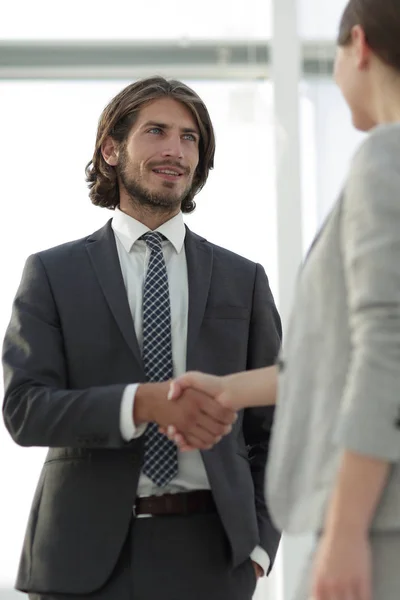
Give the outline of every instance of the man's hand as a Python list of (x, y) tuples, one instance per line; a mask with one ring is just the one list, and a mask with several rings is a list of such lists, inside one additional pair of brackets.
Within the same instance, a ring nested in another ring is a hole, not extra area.
[(136, 425), (145, 422), (156, 422), (164, 433), (170, 427), (180, 432), (191, 449), (209, 449), (225, 435), (231, 431), (232, 424), (236, 419), (235, 412), (223, 406), (203, 392), (189, 388), (181, 391), (180, 395), (172, 402), (167, 399), (170, 384), (167, 382), (162, 383), (148, 383), (140, 385), (137, 390), (135, 398), (134, 419)]
[(256, 579), (258, 580), (259, 578), (264, 576), (264, 571), (260, 565), (254, 561), (252, 561), (253, 566), (255, 571)]
[[(228, 408), (234, 411), (233, 404), (232, 395), (227, 387), (227, 377), (220, 377), (206, 374), (199, 372), (189, 372), (175, 380), (171, 382), (168, 399), (175, 402), (181, 398), (184, 393), (192, 389), (200, 391), (211, 397), (220, 405)], [(188, 438), (180, 429), (172, 424), (165, 428), (160, 428), (160, 431), (168, 436), (171, 441), (174, 441), (181, 451), (191, 451), (195, 449)], [(219, 442), (222, 436), (214, 442)]]
[(311, 585), (310, 597), (314, 600), (372, 600), (371, 570), (371, 557), (369, 541), (366, 536), (356, 536), (349, 534), (332, 535), (326, 534), (322, 536), (314, 560), (313, 573)]

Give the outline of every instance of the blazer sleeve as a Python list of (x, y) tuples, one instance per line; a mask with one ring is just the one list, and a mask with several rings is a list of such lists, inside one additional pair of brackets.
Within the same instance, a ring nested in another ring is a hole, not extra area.
[(342, 209), (342, 251), (347, 290), (348, 317), (352, 350), (335, 439), (336, 443), (357, 453), (389, 461), (398, 461), (400, 457), (400, 430), (399, 426), (400, 408), (400, 129), (396, 126), (385, 126), (376, 130), (363, 145), (355, 158), (344, 194)]
[[(274, 414), (274, 407), (255, 407), (244, 410), (243, 431), (246, 444), (248, 448), (251, 471), (254, 484), (256, 507), (260, 539), (260, 545), (268, 554), (270, 561), (270, 571), (273, 565), (280, 539), (280, 532), (275, 528), (266, 505), (265, 494), (265, 479), (268, 451)], [(261, 265), (257, 265), (254, 287), (248, 351), (248, 369), (254, 369), (274, 364), (280, 349), (282, 333), (281, 323), (268, 282), (265, 272)]]
[(13, 306), (11, 319), (5, 337), (3, 348), (3, 363), (5, 390), (3, 413), (5, 425), (15, 442), (23, 446), (67, 447), (120, 447), (124, 445), (119, 426), (121, 400), (125, 384), (83, 389), (68, 389), (68, 377), (62, 332), (57, 310), (45, 269), (39, 256), (33, 255), (27, 260)]

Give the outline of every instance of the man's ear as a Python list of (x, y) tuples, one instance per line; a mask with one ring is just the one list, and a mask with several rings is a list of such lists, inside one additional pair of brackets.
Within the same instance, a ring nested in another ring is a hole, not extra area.
[(118, 162), (119, 153), (118, 146), (115, 140), (109, 136), (108, 136), (101, 146), (102, 155), (107, 164), (111, 166), (117, 166)]

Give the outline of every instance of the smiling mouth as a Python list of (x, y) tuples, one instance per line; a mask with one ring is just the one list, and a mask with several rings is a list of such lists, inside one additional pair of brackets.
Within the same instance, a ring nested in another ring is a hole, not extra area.
[(173, 169), (169, 168), (165, 168), (161, 169), (162, 168), (158, 169), (153, 169), (154, 172), (158, 174), (162, 174), (174, 176), (181, 176), (182, 174), (182, 173)]
[(176, 170), (172, 168), (161, 168), (157, 169), (157, 168), (152, 171), (157, 175), (161, 177), (162, 179), (170, 181), (177, 181), (181, 176), (182, 178), (183, 173)]

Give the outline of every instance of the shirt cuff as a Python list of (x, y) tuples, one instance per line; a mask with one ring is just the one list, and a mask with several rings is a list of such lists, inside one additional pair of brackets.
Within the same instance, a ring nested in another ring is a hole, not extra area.
[(146, 423), (139, 425), (141, 426), (136, 427), (133, 416), (135, 396), (139, 384), (131, 384), (125, 387), (122, 397), (120, 411), (120, 430), (122, 438), (127, 442), (139, 437), (144, 433), (147, 427)]
[(256, 546), (256, 547), (250, 555), (251, 560), (258, 564), (264, 571), (264, 575), (268, 573), (270, 566), (270, 559), (266, 551), (260, 546)]

